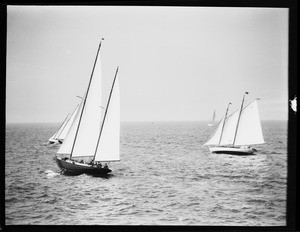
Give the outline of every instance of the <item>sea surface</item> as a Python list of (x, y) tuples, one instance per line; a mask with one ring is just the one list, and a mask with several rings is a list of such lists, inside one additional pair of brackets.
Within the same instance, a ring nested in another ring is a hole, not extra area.
[(227, 226), (286, 226), (287, 150), (287, 121), (262, 121), (265, 144), (256, 146), (257, 155), (247, 156), (239, 156), (220, 154), (211, 154), (205, 144), (214, 129), (203, 122), (125, 122), (121, 124), (121, 161), (109, 164), (113, 172), (106, 178), (87, 175), (67, 176), (59, 173), (59, 169), (54, 159), (58, 146), (51, 146), (46, 143), (58, 128), (59, 124), (6, 124), (5, 157), (5, 225), (172, 225)]

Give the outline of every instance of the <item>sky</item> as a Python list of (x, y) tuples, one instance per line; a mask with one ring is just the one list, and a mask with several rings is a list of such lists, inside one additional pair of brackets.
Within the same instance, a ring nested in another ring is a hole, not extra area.
[(6, 123), (27, 122), (62, 122), (68, 113), (72, 112), (80, 100), (77, 96), (82, 96), (86, 90), (91, 73), (100, 39), (104, 38), (101, 49), (101, 62), (103, 73), (103, 94), (107, 97), (117, 66), (119, 66), (121, 113), (121, 121), (209, 121), (215, 109), (217, 121), (224, 115), (228, 102), (232, 102), (231, 111), (239, 108), (245, 91), (249, 92), (245, 100), (246, 104), (256, 98), (260, 98), (259, 109), (261, 120), (288, 120), (288, 8), (176, 7), (114, 6), (7, 6), (7, 54), (6, 77)]

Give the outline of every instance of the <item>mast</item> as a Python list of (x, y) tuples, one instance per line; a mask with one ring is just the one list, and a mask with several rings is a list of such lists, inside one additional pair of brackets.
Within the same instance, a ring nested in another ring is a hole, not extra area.
[(114, 78), (111, 89), (108, 100), (107, 105), (105, 109), (105, 112), (101, 126), (101, 127), (97, 143), (93, 159), (94, 162), (95, 158), (97, 152), (100, 139), (102, 132), (106, 117), (110, 101), (112, 93), (114, 88), (115, 82), (119, 68), (120, 67), (117, 67)]
[(243, 109), (244, 99), (246, 94), (249, 94), (249, 92), (245, 92), (243, 98), (240, 110), (238, 119), (236, 128), (234, 137), (233, 144), (234, 145), (236, 139), (238, 128), (241, 115)]
[(219, 144), (218, 145), (220, 146), (221, 141), (224, 128), (227, 115), (230, 104), (231, 105), (230, 101), (227, 107), (225, 115), (224, 120), (222, 127), (221, 133), (219, 141)]
[(93, 75), (94, 71), (97, 61), (99, 53), (101, 46), (102, 40), (105, 40), (102, 38), (99, 44), (96, 56), (93, 67), (89, 82), (86, 94), (83, 100), (83, 105), (80, 116), (77, 128), (73, 144), (71, 151), (70, 158), (71, 160), (72, 156), (72, 155), (74, 148), (78, 133), (78, 132), (80, 125), (83, 113), (85, 106), (86, 101), (89, 91)]

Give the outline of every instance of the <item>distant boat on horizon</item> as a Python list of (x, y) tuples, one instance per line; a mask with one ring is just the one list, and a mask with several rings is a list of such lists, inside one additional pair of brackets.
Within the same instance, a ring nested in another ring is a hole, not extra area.
[(69, 113), (63, 122), (53, 136), (48, 140), (49, 144), (62, 144), (74, 120), (74, 119), (79, 107), (79, 105), (78, 104), (74, 111), (70, 114)]
[[(64, 174), (74, 173), (79, 174), (84, 173), (105, 175), (111, 171), (108, 166), (108, 162), (120, 161), (120, 154), (119, 150), (120, 144), (120, 112), (119, 89), (119, 82), (117, 76), (119, 67), (116, 70), (106, 107), (101, 107), (102, 93), (102, 79), (100, 61), (98, 57), (101, 46), (101, 42), (100, 42), (88, 86), (85, 94), (81, 101), (73, 123), (63, 143), (60, 147), (56, 155), (56, 160), (57, 164)], [(103, 114), (103, 109), (105, 110), (104, 115)]]
[(213, 115), (209, 123), (208, 124), (209, 127), (213, 126), (214, 124), (216, 114), (214, 109)]
[(231, 115), (227, 116), (228, 110), (231, 103), (228, 104), (225, 115), (218, 124), (216, 129), (211, 137), (204, 145), (209, 146), (210, 151), (213, 153), (218, 153), (238, 155), (248, 155), (252, 154), (257, 151), (249, 145), (261, 144), (265, 143), (263, 136), (259, 115), (257, 102), (258, 98), (255, 99), (246, 106), (243, 107), (245, 95), (249, 93), (245, 91), (240, 109), (235, 111)]

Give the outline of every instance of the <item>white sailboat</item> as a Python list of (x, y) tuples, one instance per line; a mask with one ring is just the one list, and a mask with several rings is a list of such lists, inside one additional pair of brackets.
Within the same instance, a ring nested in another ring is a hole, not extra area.
[(215, 115), (215, 111), (214, 109), (213, 115), (211, 120), (208, 124), (208, 126), (213, 126), (214, 125), (215, 117), (216, 113)]
[(104, 115), (103, 114), (103, 109), (101, 106), (102, 94), (101, 85), (102, 79), (101, 72), (100, 59), (98, 57), (101, 45), (100, 41), (94, 65), (86, 93), (81, 102), (73, 123), (63, 143), (57, 153), (56, 158), (57, 163), (64, 173), (82, 173), (105, 174), (111, 172), (107, 164), (108, 162), (119, 161), (120, 159), (119, 149), (120, 139), (120, 113), (119, 90), (119, 85), (117, 77), (118, 69), (117, 68), (105, 110)]
[(265, 143), (263, 136), (259, 115), (257, 102), (258, 98), (255, 99), (246, 106), (243, 106), (245, 96), (249, 92), (245, 92), (242, 102), (240, 110), (235, 111), (231, 115), (227, 116), (228, 110), (231, 103), (228, 104), (225, 115), (221, 120), (218, 125), (215, 131), (211, 137), (204, 145), (207, 145), (212, 153), (234, 154), (243, 155), (254, 154), (252, 153), (258, 151), (249, 145), (261, 144)]
[(64, 126), (69, 118), (70, 114), (68, 114), (66, 118), (65, 118), (63, 122), (60, 126), (58, 130), (50, 137), (48, 141), (49, 143), (50, 144), (59, 143), (58, 138), (57, 140), (57, 135), (62, 131)]
[(59, 144), (63, 143), (64, 138), (65, 140), (66, 135), (68, 132), (74, 120), (74, 119), (79, 107), (79, 104), (72, 113), (73, 114), (68, 114), (67, 116), (59, 128), (52, 137), (48, 140), (49, 144), (55, 144), (53, 143)]

